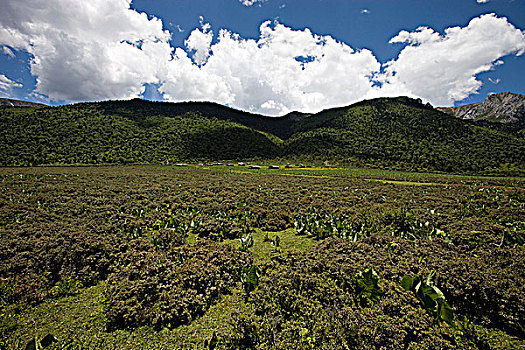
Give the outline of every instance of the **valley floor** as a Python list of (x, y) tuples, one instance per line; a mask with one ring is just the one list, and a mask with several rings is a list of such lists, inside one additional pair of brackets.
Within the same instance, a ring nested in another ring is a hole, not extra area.
[(243, 166), (135, 167), (62, 167), (0, 168), (0, 349), (25, 349), (31, 341), (49, 349), (417, 349), (513, 349), (525, 347), (525, 178), (483, 177), (340, 168), (248, 169)]

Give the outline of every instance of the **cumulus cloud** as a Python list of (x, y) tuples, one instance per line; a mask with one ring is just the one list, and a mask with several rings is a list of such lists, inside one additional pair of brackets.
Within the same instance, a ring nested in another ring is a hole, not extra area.
[(184, 43), (190, 52), (194, 52), (192, 56), (195, 63), (199, 66), (203, 65), (207, 60), (210, 55), (210, 51), (211, 43), (213, 39), (213, 32), (211, 31), (209, 23), (203, 23), (204, 20), (203, 17), (200, 18), (202, 30), (193, 30), (188, 38)]
[(359, 12), (361, 12), (361, 14), (370, 14), (371, 12), (371, 11), (367, 9), (363, 9)]
[(0, 93), (9, 94), (13, 88), (21, 88), (23, 85), (10, 79), (6, 76), (2, 74), (0, 74)]
[(478, 4), (479, 3), (482, 4), (487, 3), (490, 1), (488, 0), (476, 0)]
[[(380, 68), (380, 64), (370, 50), (357, 50), (328, 36), (315, 35), (309, 29), (293, 30), (280, 23), (267, 21), (260, 26), (260, 36), (258, 40), (244, 39), (238, 35), (227, 30), (220, 30), (216, 43), (204, 50), (213, 52), (203, 66), (193, 64), (189, 55), (180, 48), (176, 49), (175, 58), (169, 63), (168, 78), (160, 89), (168, 99), (173, 101), (192, 100), (211, 100), (246, 110), (273, 115), (280, 114), (293, 110), (317, 111), (329, 107), (345, 104), (363, 97), (373, 87), (370, 79)], [(205, 29), (196, 29), (189, 37), (206, 35)]]
[(14, 58), (15, 56), (14, 52), (7, 46), (3, 46), (2, 49), (3, 53), (11, 58)]
[(488, 14), (472, 19), (466, 28), (456, 27), (446, 28), (444, 36), (427, 27), (421, 27), (412, 32), (402, 31), (396, 36), (389, 43), (402, 43), (407, 45), (395, 60), (388, 62), (385, 66), (385, 72), (381, 78), (386, 90), (394, 90), (420, 96), (436, 105), (451, 105), (455, 101), (461, 100), (478, 91), (483, 83), (475, 77), (480, 73), (491, 70), (500, 63), (499, 58), (514, 53), (520, 56), (525, 50), (525, 34), (508, 22), (506, 18), (499, 18), (493, 14)]
[(133, 98), (142, 95), (146, 85), (155, 86), (169, 101), (212, 101), (242, 109), (269, 115), (280, 115), (293, 110), (312, 112), (335, 106), (347, 105), (365, 98), (404, 95), (419, 97), (436, 105), (450, 105), (478, 91), (482, 83), (477, 78), (477, 74), (493, 69), (504, 62), (499, 59), (510, 54), (522, 54), (525, 49), (525, 35), (505, 19), (492, 14), (475, 18), (465, 27), (448, 28), (441, 34), (428, 27), (399, 32), (389, 43), (403, 45), (398, 57), (382, 65), (370, 50), (354, 48), (329, 36), (319, 36), (309, 29), (295, 30), (275, 21), (261, 23), (259, 38), (248, 39), (224, 28), (214, 32), (202, 17), (200, 27), (190, 31), (182, 47), (169, 46), (170, 32), (163, 30), (161, 20), (130, 9), (131, 0), (3, 0), (0, 15), (0, 45), (4, 48), (27, 51), (32, 57), (29, 63), (37, 82), (35, 93), (55, 100), (78, 101)]
[[(476, 78), (477, 74), (489, 70), (503, 63), (499, 58), (512, 53), (521, 54), (525, 47), (525, 35), (506, 20), (493, 15), (486, 15), (473, 19), (465, 28), (455, 27), (446, 29), (443, 35), (426, 26), (411, 32), (402, 31), (389, 42), (405, 45), (396, 59), (381, 65), (370, 50), (357, 50), (328, 36), (319, 36), (308, 30), (293, 30), (277, 22), (264, 22), (260, 28), (260, 37), (257, 41), (245, 39), (226, 30), (220, 31), (216, 44), (209, 46), (210, 38), (202, 45), (206, 53), (213, 52), (202, 66), (193, 56), (196, 64), (192, 64), (191, 57), (183, 49), (177, 49), (175, 59), (169, 63), (168, 78), (160, 89), (170, 101), (192, 100), (211, 100), (247, 110), (273, 115), (295, 110), (314, 112), (325, 108), (352, 103), (364, 98), (405, 95), (422, 98), (435, 105), (452, 105), (454, 101), (461, 100), (478, 91), (482, 83)], [(209, 35), (207, 28), (195, 30), (189, 37)]]
[(110, 99), (133, 97), (144, 91), (144, 84), (157, 82), (163, 73), (161, 69), (170, 58), (172, 49), (169, 44), (170, 33), (163, 31), (161, 21), (130, 9), (130, 0), (89, 0), (3, 0), (0, 16), (0, 43), (19, 50), (25, 50), (34, 56), (30, 63), (31, 73), (37, 77), (36, 92), (50, 97), (69, 101)]
[(255, 4), (259, 4), (259, 6), (263, 3), (267, 1), (268, 0), (238, 0), (245, 6), (253, 6)]

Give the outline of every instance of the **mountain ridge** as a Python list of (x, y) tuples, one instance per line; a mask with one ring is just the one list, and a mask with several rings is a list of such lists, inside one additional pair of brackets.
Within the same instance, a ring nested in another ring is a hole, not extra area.
[[(509, 92), (489, 94), (483, 102), (473, 103), (455, 107), (436, 107), (435, 109), (446, 114), (454, 116), (464, 120), (482, 121), (506, 123), (512, 123), (519, 122), (525, 124), (525, 95)], [(364, 100), (346, 106), (334, 107), (326, 109), (316, 113), (312, 113), (293, 111), (280, 116), (268, 116), (247, 111), (240, 110), (213, 102), (203, 101), (188, 101), (182, 102), (154, 101), (138, 98), (127, 100), (112, 100), (93, 102), (81, 102), (70, 104), (69, 106), (81, 105), (94, 103), (104, 105), (121, 104), (134, 104), (139, 103), (155, 105), (157, 107), (162, 105), (176, 112), (183, 112), (198, 111), (205, 115), (208, 115), (207, 110), (212, 109), (215, 116), (218, 109), (227, 110), (230, 115), (235, 114), (249, 116), (254, 119), (265, 120), (280, 120), (295, 121), (330, 110), (350, 107), (376, 99)], [(49, 105), (27, 101), (8, 98), (0, 98), (0, 107), (54, 107)], [(404, 99), (411, 100), (414, 105), (418, 104), (422, 105), (421, 99), (414, 99), (403, 96), (393, 97), (393, 99)], [(429, 104), (425, 104), (429, 108), (434, 108)], [(229, 117), (233, 120), (240, 120), (233, 118)]]
[(417, 99), (405, 97), (393, 97), (361, 101), (349, 106), (328, 109), (314, 114), (292, 112), (280, 117), (270, 117), (248, 113), (210, 102), (193, 102), (171, 103), (140, 100), (91, 102), (56, 107), (0, 108), (0, 165), (150, 163), (207, 160), (280, 159), (391, 167), (454, 172), (488, 172), (504, 168), (506, 173), (525, 173), (525, 138), (477, 125), (443, 113)]

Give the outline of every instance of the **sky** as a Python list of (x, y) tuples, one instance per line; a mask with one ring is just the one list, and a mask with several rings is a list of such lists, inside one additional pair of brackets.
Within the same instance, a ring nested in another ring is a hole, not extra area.
[(491, 93), (507, 91), (525, 94), (525, 0), (182, 0), (0, 0), (0, 96), (58, 105), (78, 102), (140, 98), (163, 101), (210, 101), (252, 112), (275, 116), (297, 111), (313, 113), (328, 108), (348, 105), (365, 99), (403, 95), (418, 98), (435, 106), (455, 106), (484, 100)]

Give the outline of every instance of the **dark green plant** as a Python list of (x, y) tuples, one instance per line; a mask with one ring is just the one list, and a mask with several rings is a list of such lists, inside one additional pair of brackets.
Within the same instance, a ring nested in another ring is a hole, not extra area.
[(279, 248), (280, 244), (280, 237), (278, 235), (274, 235), (276, 236), (271, 240), (271, 244), (276, 248)]
[(54, 335), (48, 334), (40, 340), (36, 337), (35, 337), (30, 341), (26, 344), (25, 350), (40, 350), (48, 347), (52, 344), (58, 341), (57, 340), (54, 336), (52, 336)]
[(381, 298), (382, 293), (381, 289), (379, 285), (379, 277), (372, 267), (367, 269), (360, 271), (356, 274), (356, 287), (358, 294), (361, 298), (366, 298), (372, 301), (377, 301)]
[(253, 291), (256, 289), (259, 283), (259, 276), (260, 278), (259, 272), (257, 266), (253, 265), (252, 266), (243, 268), (241, 275), (241, 281), (243, 289), (245, 292), (246, 296), (247, 296)]
[(209, 350), (213, 350), (216, 349), (218, 342), (218, 338), (216, 332), (214, 331), (211, 338), (208, 340), (207, 338), (204, 343), (204, 347)]
[(314, 209), (308, 211), (309, 215), (301, 217), (294, 221), (294, 225), (296, 230), (299, 235), (310, 235), (317, 239), (324, 239), (331, 236), (338, 234), (338, 228), (342, 230), (342, 222), (340, 218), (335, 218), (331, 215), (324, 215), (320, 213)]
[(501, 241), (498, 246), (500, 247), (504, 245), (506, 243), (510, 246), (514, 247), (521, 246), (525, 244), (525, 237), (520, 234), (515, 232), (511, 234), (511, 230), (505, 229), (502, 234)]
[(445, 297), (441, 290), (433, 283), (436, 275), (435, 271), (432, 271), (425, 280), (419, 276), (413, 277), (406, 275), (402, 278), (401, 284), (404, 289), (408, 291), (412, 291), (419, 300), (423, 308), (434, 318), (435, 322), (445, 322), (453, 327), (454, 323), (454, 313), (452, 309), (445, 300)]
[(50, 291), (52, 296), (57, 297), (61, 297), (76, 294), (83, 286), (82, 282), (77, 279), (73, 277), (69, 277), (65, 279), (58, 282)]
[(240, 243), (241, 245), (240, 250), (244, 252), (247, 252), (249, 248), (253, 246), (254, 243), (252, 235), (249, 233), (247, 236), (239, 238)]
[(15, 278), (0, 278), (0, 305), (8, 304), (11, 303), (15, 300), (14, 296), (17, 288), (18, 282), (19, 281)]

